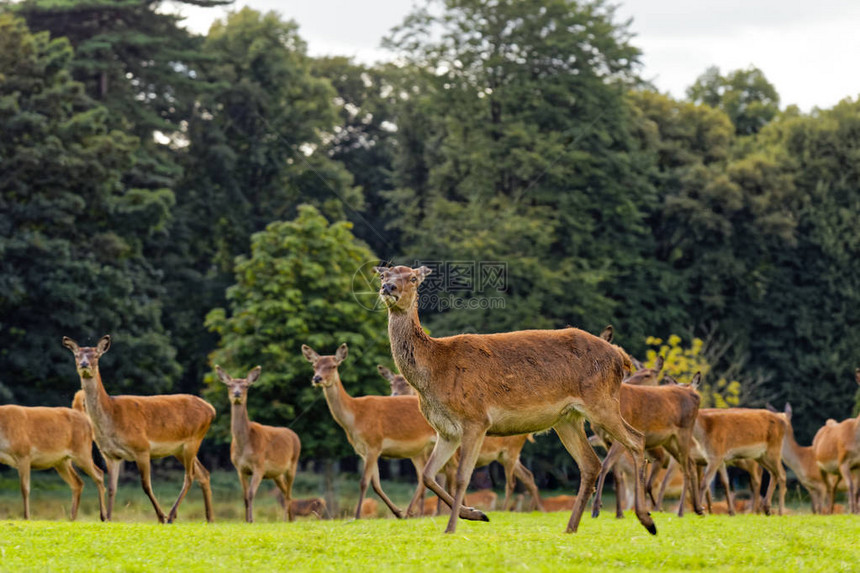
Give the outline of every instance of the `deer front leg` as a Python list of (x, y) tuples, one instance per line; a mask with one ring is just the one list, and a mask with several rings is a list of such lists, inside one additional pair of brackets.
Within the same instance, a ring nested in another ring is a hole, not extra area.
[(535, 508), (540, 511), (545, 511), (541, 501), (540, 494), (535, 482), (532, 472), (522, 464), (520, 460), (517, 460), (517, 462), (514, 466), (514, 475), (523, 483), (525, 488), (529, 491), (533, 499), (532, 506), (533, 510)]
[[(673, 459), (670, 462), (663, 477), (656, 502), (656, 507), (658, 511), (662, 511), (662, 506), (665, 492), (675, 470), (676, 464)], [(697, 490), (691, 493), (695, 497), (697, 494)]]
[(719, 468), (719, 473), (726, 495), (727, 511), (730, 516), (735, 516), (734, 503), (734, 498), (729, 478), (728, 477), (727, 468), (725, 464), (721, 464)]
[(593, 493), (596, 481), (601, 468), (601, 462), (591, 447), (585, 434), (583, 419), (579, 416), (571, 421), (556, 425), (554, 428), (559, 438), (578, 466), (580, 471), (580, 485), (566, 532), (574, 534), (577, 530), (586, 504)]
[(211, 524), (214, 520), (214, 513), (212, 505), (212, 498), (210, 474), (196, 456), (194, 462), (194, 479), (196, 479), (203, 495), (206, 519)]
[(294, 521), (294, 517), (292, 509), (291, 499), (292, 477), (289, 473), (274, 477), (273, 480), (281, 492), (283, 498), (284, 520), (290, 522)]
[(23, 498), (24, 512), (24, 520), (30, 520), (30, 505), (29, 501), (30, 489), (30, 474), (31, 470), (29, 457), (25, 457), (18, 460), (18, 469), (20, 489)]
[(423, 470), (425, 465), (425, 460), (423, 455), (412, 458), (411, 459), (417, 475), (417, 485), (416, 490), (406, 512), (406, 517), (412, 517), (416, 515), (423, 516), (425, 489), (422, 479)]
[(263, 473), (261, 469), (257, 469), (255, 468), (252, 473), (248, 487), (245, 494), (246, 516), (246, 523), (253, 523), (253, 501), (257, 490), (260, 485), (263, 478)]
[[(432, 491), (450, 507), (454, 505), (454, 498), (435, 481), (435, 477), (456, 451), (460, 444), (460, 439), (447, 439), (438, 434), (436, 443), (424, 469), (423, 476), (424, 485)], [(474, 508), (461, 507), (459, 514), (461, 518), (469, 520), (489, 521), (484, 513)], [(452, 487), (452, 483), (447, 483), (448, 487)]]
[(135, 461), (140, 474), (141, 484), (144, 491), (150, 500), (156, 513), (159, 523), (165, 523), (166, 517), (155, 496), (151, 484), (151, 472), (150, 457), (148, 452), (138, 456)]
[(79, 506), (81, 495), (84, 485), (83, 481), (74, 470), (70, 459), (67, 459), (55, 468), (60, 476), (70, 487), (72, 491), (72, 503), (70, 511), (70, 520), (75, 521)]
[(379, 475), (378, 464), (375, 464), (371, 475), (371, 484), (374, 490), (377, 494), (385, 503), (396, 517), (400, 519), (405, 518), (406, 514), (395, 505), (384, 492), (381, 486)]
[(457, 470), (456, 481), (456, 491), (448, 524), (445, 533), (455, 533), (460, 509), (482, 445), (487, 429), (479, 428), (465, 431), (462, 439), (460, 451), (460, 462)]
[[(367, 488), (370, 482), (370, 477), (373, 467), (376, 466), (378, 458), (378, 453), (373, 452), (366, 455), (363, 459), (363, 467), (362, 476), (360, 480), (360, 489), (358, 503), (356, 508), (355, 519), (358, 520), (361, 516), (361, 509)], [(402, 516), (395, 514), (398, 518)]]
[(118, 484), (119, 475), (121, 467), (122, 460), (104, 457), (104, 459), (108, 475), (108, 492), (106, 521), (111, 521), (112, 517), (112, 512), (115, 500)]
[[(707, 490), (710, 495), (710, 485), (723, 462), (722, 459), (716, 459), (708, 462), (708, 464), (705, 469), (703, 478), (700, 482), (700, 490), (697, 495), (703, 500), (706, 490)], [(708, 504), (709, 508), (709, 512), (711, 512), (710, 501)]]
[(606, 456), (603, 461), (598, 478), (596, 495), (592, 509), (592, 518), (598, 517), (602, 506), (602, 492), (606, 476), (610, 470), (614, 467), (617, 460), (624, 452), (623, 446), (617, 442), (613, 442)]
[(102, 521), (106, 521), (105, 493), (104, 476), (103, 472), (93, 464), (91, 454), (88, 459), (79, 460), (76, 462), (83, 472), (89, 476), (95, 482), (98, 492), (100, 520)]
[(849, 462), (847, 460), (843, 460), (839, 467), (840, 474), (842, 479), (845, 480), (847, 487), (847, 494), (849, 502), (849, 511), (853, 514), (858, 512), (856, 500), (856, 489), (857, 485), (854, 481)]

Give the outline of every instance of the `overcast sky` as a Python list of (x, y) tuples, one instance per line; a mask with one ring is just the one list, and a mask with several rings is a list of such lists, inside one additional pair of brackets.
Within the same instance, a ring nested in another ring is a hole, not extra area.
[[(795, 103), (807, 112), (814, 107), (829, 108), (845, 97), (858, 98), (860, 89), (860, 2), (847, 0), (626, 0), (618, 3), (618, 20), (632, 19), (633, 43), (643, 51), (643, 76), (675, 97), (684, 97), (685, 90), (709, 66), (716, 65), (724, 72), (754, 65), (763, 71), (780, 95), (782, 107)], [(238, 0), (230, 9), (248, 5), (260, 11), (274, 10), (299, 24), (301, 36), (307, 41), (311, 55), (346, 55), (367, 63), (388, 59), (389, 53), (379, 48), (380, 39), (409, 12), (413, 2), (408, 0)], [(204, 35), (213, 20), (223, 16), (225, 9), (182, 8), (188, 28)]]

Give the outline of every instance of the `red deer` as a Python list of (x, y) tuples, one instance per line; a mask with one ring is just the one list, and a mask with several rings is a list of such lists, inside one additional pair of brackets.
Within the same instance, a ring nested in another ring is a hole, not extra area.
[[(487, 436), (484, 440), (475, 467), (480, 468), (496, 461), (503, 465), (506, 482), (505, 497), (503, 505), (505, 511), (512, 510), (515, 503), (513, 496), (516, 478), (520, 480), (531, 495), (533, 506), (542, 511), (539, 491), (530, 470), (521, 463), (520, 453), (526, 441), (535, 442), (532, 434), (512, 436), (496, 437)], [(406, 395), (416, 395), (415, 389), (411, 387), (402, 375), (396, 375), (383, 366), (379, 365), (378, 369), (381, 375), (391, 383), (391, 396)], [(453, 483), (453, 475), (455, 468), (451, 462), (445, 466), (445, 473), (449, 484)]]
[[(495, 511), (498, 495), (490, 489), (484, 489), (473, 492), (467, 493), (464, 498), (464, 503), (472, 507), (478, 508), (489, 511)], [(425, 500), (424, 511), (425, 515), (431, 515), (440, 504), (438, 497), (430, 497)], [(447, 515), (451, 512), (447, 507), (443, 507), (439, 513)]]
[[(453, 509), (445, 532), (454, 533), (458, 517), (474, 520), (488, 520), (481, 511), (461, 505), (485, 435), (503, 436), (531, 433), (553, 428), (580, 468), (581, 476), (579, 494), (566, 530), (576, 531), (600, 469), (600, 461), (589, 444), (584, 428), (584, 419), (606, 431), (614, 441), (633, 452), (637, 476), (636, 514), (650, 533), (656, 533), (655, 523), (643, 506), (644, 458), (643, 435), (622, 419), (618, 398), (624, 372), (631, 369), (630, 359), (622, 350), (595, 336), (574, 328), (552, 331), (538, 330), (482, 335), (468, 334), (432, 339), (421, 327), (417, 310), (418, 286), (431, 271), (426, 266), (415, 269), (399, 266), (392, 268), (376, 268), (381, 277), (380, 297), (388, 309), (390, 342), (395, 365), (419, 394), (422, 411), (439, 436), (423, 473), (424, 483)], [(454, 498), (435, 482), (435, 476), (459, 447), (461, 451)]]
[[(716, 473), (720, 470), (724, 463), (738, 459), (755, 460), (767, 470), (771, 477), (763, 506), (766, 513), (770, 514), (771, 498), (778, 483), (780, 492), (779, 505), (779, 514), (783, 515), (785, 490), (785, 474), (782, 464), (782, 445), (785, 433), (786, 423), (785, 416), (764, 410), (737, 408), (715, 409), (700, 409), (694, 436), (700, 446), (707, 463), (698, 496), (700, 503)], [(754, 499), (758, 496), (758, 492), (754, 492)]]
[[(353, 398), (344, 391), (337, 367), (347, 358), (348, 349), (346, 344), (342, 344), (334, 356), (321, 356), (306, 344), (302, 346), (303, 355), (313, 365), (314, 373), (312, 384), (322, 388), (331, 413), (337, 423), (343, 428), (350, 443), (364, 463), (355, 518), (360, 520), (362, 504), (369, 484), (399, 519), (423, 510), (424, 486), (420, 480), (428, 451), (435, 437), (434, 432), (420, 412), (417, 398), (413, 396), (366, 396)], [(416, 491), (405, 514), (388, 497), (382, 489), (379, 478), (378, 461), (380, 457), (412, 460), (419, 478)]]
[[(831, 512), (835, 502), (835, 491), (838, 481), (844, 480), (848, 487), (849, 508), (851, 513), (860, 513), (860, 486), (855, 479), (852, 470), (860, 467), (860, 414), (855, 418), (850, 418), (837, 423), (828, 423), (817, 432), (813, 440), (812, 446), (817, 464), (820, 470), (822, 478), (828, 483), (828, 507)], [(855, 372), (855, 379), (860, 385), (860, 367)], [(835, 474), (839, 479), (828, 479), (828, 474)]]
[(324, 519), (328, 517), (327, 505), (324, 498), (311, 498), (305, 499), (291, 500), (291, 512), (294, 517), (304, 517), (313, 515), (320, 519)]
[(659, 376), (664, 364), (664, 358), (658, 355), (654, 367), (648, 369), (638, 361), (633, 362), (636, 366), (637, 370), (624, 380), (625, 383), (633, 385), (652, 386), (657, 386), (659, 383)]
[[(175, 520), (179, 506), (194, 479), (198, 480), (203, 493), (207, 522), (213, 520), (209, 474), (196, 457), (201, 444), (215, 416), (215, 408), (200, 398), (190, 395), (134, 396), (109, 396), (103, 386), (97, 361), (110, 348), (110, 336), (104, 335), (95, 347), (81, 347), (72, 339), (64, 336), (63, 345), (73, 352), (85, 397), (85, 409), (93, 425), (95, 441), (106, 463), (109, 479), (106, 519), (110, 521), (118, 483), (120, 464), (125, 460), (134, 461), (140, 472), (142, 487), (152, 503), (159, 521), (171, 523)], [(168, 516), (163, 513), (151, 488), (150, 459), (171, 456), (177, 457), (185, 468), (185, 477), (182, 489)]]
[(365, 518), (374, 518), (378, 517), (378, 503), (373, 499), (369, 498), (365, 498), (360, 502), (359, 507), (360, 517)]
[(825, 513), (824, 503), (827, 497), (828, 486), (816, 461), (814, 448), (810, 446), (801, 446), (797, 443), (791, 422), (792, 416), (792, 409), (790, 404), (786, 403), (784, 412), (786, 420), (786, 430), (783, 442), (782, 453), (784, 463), (792, 470), (801, 484), (806, 488), (810, 495), (813, 513)]
[(76, 518), (84, 483), (75, 470), (73, 464), (77, 466), (95, 482), (98, 491), (101, 520), (105, 520), (103, 472), (94, 465), (92, 455), (93, 430), (89, 419), (83, 414), (71, 408), (53, 407), (25, 407), (14, 405), (2, 405), (0, 409), (0, 463), (17, 468), (24, 507), (24, 519), (30, 519), (30, 469), (40, 470), (54, 468), (72, 490), (72, 503), (69, 516), (72, 520)]
[(231, 403), (231, 461), (236, 468), (243, 491), (247, 523), (253, 522), (253, 501), (258, 487), (263, 479), (272, 479), (284, 497), (283, 503), (286, 519), (293, 521), (291, 498), (292, 487), (298, 467), (301, 445), (298, 435), (288, 428), (267, 426), (249, 420), (247, 409), (247, 397), (248, 389), (261, 376), (261, 367), (258, 366), (250, 371), (245, 379), (235, 379), (229, 375), (216, 364), (215, 368), (219, 380), (227, 386), (229, 399)]
[(546, 512), (568, 511), (573, 510), (577, 497), (568, 495), (560, 495), (541, 499)]
[[(701, 375), (697, 373), (690, 386), (675, 384), (659, 386), (643, 386), (622, 384), (620, 392), (621, 413), (624, 419), (645, 435), (645, 447), (649, 449), (662, 447), (684, 468), (685, 484), (682, 492), (678, 515), (683, 516), (685, 491), (690, 493), (696, 513), (703, 514), (695, 493), (697, 481), (693, 466), (689, 459), (690, 447), (700, 401), (700, 397), (696, 391)], [(592, 515), (597, 518), (601, 505), (603, 484), (607, 474), (624, 452), (620, 444), (614, 442), (603, 462), (597, 486), (597, 495), (594, 501)]]

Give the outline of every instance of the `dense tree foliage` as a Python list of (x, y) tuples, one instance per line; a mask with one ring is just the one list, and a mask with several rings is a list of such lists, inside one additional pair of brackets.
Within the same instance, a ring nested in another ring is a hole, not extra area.
[[(57, 341), (64, 333), (86, 341), (110, 331), (117, 343), (104, 362), (109, 388), (145, 393), (175, 389), (199, 393), (215, 359), (237, 377), (260, 362), (264, 379), (251, 395), (252, 416), (271, 424), (295, 424), (311, 455), (336, 456), (349, 452), (339, 430), (331, 422), (298, 349), (304, 341), (327, 353), (346, 340), (351, 352), (342, 377), (355, 394), (385, 390), (372, 368), (386, 357), (384, 313), (366, 313), (351, 295), (355, 270), (375, 255), (394, 262), (437, 264), (425, 287), (422, 318), (434, 335), (573, 325), (596, 331), (613, 322), (621, 345), (644, 359), (649, 338), (691, 341), (713, 390), (724, 380), (743, 405), (791, 400), (800, 439), (809, 438), (826, 417), (845, 418), (857, 398), (853, 371), (860, 363), (860, 273), (856, 269), (860, 202), (860, 104), (851, 98), (828, 110), (781, 109), (779, 94), (760, 69), (706, 70), (682, 101), (653, 91), (638, 78), (640, 52), (609, 4), (599, 0), (431, 0), (421, 5), (385, 39), (392, 61), (370, 66), (342, 57), (311, 58), (294, 21), (244, 8), (215, 23), (204, 37), (192, 34), (157, 0), (0, 0), (0, 367), (0, 400), (65, 404), (75, 384), (70, 360)], [(569, 459), (554, 439), (527, 446), (550, 464), (537, 472), (563, 479)], [(223, 388), (213, 384), (204, 391), (224, 411)], [(216, 6), (221, 0), (192, 0), (186, 4)]]

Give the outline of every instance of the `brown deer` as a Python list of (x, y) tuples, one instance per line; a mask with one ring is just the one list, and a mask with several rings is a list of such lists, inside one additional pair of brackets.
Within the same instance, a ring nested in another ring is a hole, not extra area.
[(577, 497), (568, 495), (559, 495), (557, 496), (543, 498), (542, 503), (546, 512), (568, 511), (573, 510)]
[(247, 408), (247, 395), (249, 387), (258, 380), (261, 374), (261, 367), (257, 366), (248, 373), (246, 379), (234, 379), (219, 366), (215, 365), (218, 379), (227, 386), (229, 399), (231, 403), (231, 461), (236, 469), (242, 486), (246, 513), (246, 522), (253, 523), (253, 502), (257, 489), (263, 479), (272, 479), (283, 495), (283, 504), (286, 519), (293, 521), (291, 500), (293, 483), (297, 471), (301, 445), (298, 435), (292, 429), (263, 425), (249, 420)]
[[(495, 511), (498, 497), (496, 493), (489, 489), (484, 489), (473, 492), (467, 493), (464, 498), (464, 503), (472, 507), (479, 508), (488, 511)], [(437, 497), (431, 497), (425, 500), (425, 515), (430, 515), (440, 504)], [(438, 514), (446, 514), (450, 513), (446, 505)]]
[[(105, 461), (109, 478), (106, 520), (111, 518), (122, 461), (134, 461), (140, 473), (142, 487), (152, 503), (159, 521), (171, 523), (175, 520), (179, 506), (194, 479), (197, 479), (203, 493), (207, 522), (213, 520), (209, 474), (196, 457), (201, 444), (215, 416), (215, 408), (200, 398), (190, 395), (134, 396), (109, 396), (104, 388), (98, 366), (98, 360), (110, 347), (110, 335), (104, 335), (95, 347), (81, 347), (72, 339), (64, 336), (63, 345), (73, 352), (85, 397), (85, 409), (93, 425), (95, 441)], [(150, 460), (173, 455), (177, 457), (185, 468), (185, 477), (182, 489), (169, 514), (165, 515), (157, 501), (151, 487)]]
[[(645, 386), (622, 384), (620, 392), (621, 414), (631, 425), (645, 435), (645, 447), (649, 449), (662, 447), (676, 460), (684, 471), (685, 477), (678, 514), (683, 517), (685, 493), (690, 492), (696, 513), (702, 514), (703, 510), (697, 502), (696, 491), (697, 477), (689, 457), (690, 447), (700, 401), (697, 387), (701, 376), (698, 372), (690, 385)], [(593, 504), (592, 517), (598, 517), (601, 506), (603, 485), (606, 475), (625, 451), (619, 443), (613, 443), (603, 462), (597, 485), (597, 495)]]
[[(786, 420), (782, 414), (776, 414), (763, 409), (728, 408), (722, 409), (700, 409), (694, 433), (695, 438), (707, 463), (699, 489), (698, 497), (700, 504), (716, 473), (720, 470), (724, 463), (739, 459), (755, 460), (768, 471), (771, 477), (763, 505), (765, 513), (770, 514), (771, 501), (776, 485), (779, 484), (779, 514), (783, 515), (785, 491), (785, 472), (782, 465), (782, 445), (786, 429)], [(733, 508), (733, 500), (729, 499), (728, 508)], [(754, 500), (759, 494), (754, 491)]]
[(637, 361), (633, 362), (637, 370), (624, 380), (625, 384), (648, 386), (657, 386), (659, 383), (659, 375), (664, 365), (664, 358), (658, 355), (654, 367), (650, 368), (645, 367), (641, 362)]
[[(532, 472), (521, 463), (520, 454), (526, 441), (535, 442), (531, 434), (525, 435), (497, 437), (488, 436), (484, 438), (475, 468), (483, 467), (495, 461), (499, 462), (504, 468), (506, 483), (505, 496), (503, 507), (505, 511), (512, 510), (515, 503), (513, 496), (517, 478), (521, 481), (532, 497), (533, 507), (543, 511), (539, 491), (534, 480)], [(416, 395), (415, 389), (411, 387), (403, 376), (393, 373), (382, 365), (378, 365), (378, 369), (381, 375), (389, 381), (391, 386), (391, 396), (406, 395)], [(456, 467), (450, 462), (444, 469), (449, 484), (453, 484), (453, 475)]]
[(326, 519), (328, 515), (327, 505), (324, 498), (319, 497), (317, 498), (291, 500), (291, 512), (294, 517), (304, 517), (313, 515), (320, 519)]
[[(443, 338), (431, 338), (421, 327), (417, 311), (418, 287), (431, 269), (400, 266), (392, 268), (377, 268), (381, 278), (380, 297), (388, 309), (390, 342), (395, 365), (419, 394), (422, 411), (439, 436), (423, 473), (424, 483), (453, 509), (445, 532), (455, 532), (458, 517), (487, 521), (486, 514), (461, 505), (485, 435), (518, 435), (554, 428), (581, 470), (580, 490), (567, 529), (570, 533), (576, 530), (600, 469), (600, 461), (588, 442), (583, 426), (586, 418), (593, 426), (602, 428), (616, 441), (633, 452), (637, 471), (636, 512), (641, 523), (652, 533), (656, 533), (654, 522), (643, 506), (644, 456), (643, 435), (624, 421), (619, 408), (619, 393), (624, 371), (631, 368), (630, 359), (623, 351), (601, 339), (578, 329), (538, 330), (483, 335), (467, 334)], [(459, 447), (461, 451), (454, 498), (436, 483), (434, 477)]]
[(0, 409), (0, 463), (17, 468), (24, 507), (24, 519), (30, 519), (30, 469), (40, 470), (54, 468), (72, 490), (71, 521), (76, 519), (84, 483), (75, 470), (74, 463), (94, 481), (98, 490), (100, 514), (101, 521), (105, 521), (104, 494), (105, 490), (102, 471), (93, 463), (92, 452), (93, 431), (89, 419), (83, 414), (71, 408), (55, 407), (25, 407), (14, 405), (2, 405)]
[(826, 512), (824, 505), (828, 492), (828, 484), (821, 472), (816, 460), (814, 448), (810, 446), (801, 446), (797, 443), (791, 422), (792, 416), (792, 409), (790, 404), (786, 403), (784, 413), (786, 420), (786, 428), (782, 450), (783, 462), (794, 472), (799, 482), (809, 491), (812, 508), (812, 512), (817, 514)]
[[(329, 408), (336, 422), (343, 428), (350, 443), (364, 463), (355, 518), (361, 519), (361, 507), (369, 483), (397, 518), (402, 518), (423, 510), (424, 486), (420, 480), (428, 451), (436, 435), (420, 412), (417, 396), (374, 396), (352, 397), (344, 390), (337, 367), (347, 358), (348, 349), (346, 344), (342, 344), (333, 356), (321, 356), (307, 345), (302, 345), (302, 354), (314, 367), (313, 385), (322, 387)], [(382, 489), (379, 478), (378, 461), (379, 457), (411, 460), (419, 477), (416, 491), (405, 513), (392, 502)]]
[[(848, 486), (849, 509), (851, 513), (860, 513), (860, 486), (855, 479), (852, 470), (860, 467), (860, 414), (855, 418), (849, 418), (840, 422), (828, 423), (817, 432), (812, 443), (816, 461), (822, 477), (828, 484), (828, 511), (832, 512), (835, 501), (835, 491), (839, 481), (843, 480)], [(860, 367), (855, 372), (855, 380), (860, 385)], [(828, 479), (828, 474), (835, 474), (837, 479)]]

